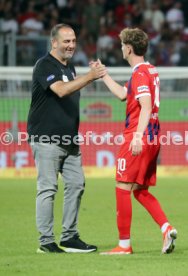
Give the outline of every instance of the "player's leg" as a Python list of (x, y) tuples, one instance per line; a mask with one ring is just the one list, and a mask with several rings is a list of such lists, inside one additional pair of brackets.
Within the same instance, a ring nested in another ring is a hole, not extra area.
[(54, 217), (53, 213), (54, 205), (54, 198), (58, 188), (57, 183), (58, 172), (59, 166), (59, 151), (57, 146), (55, 145), (40, 143), (34, 143), (32, 146), (35, 162), (38, 174), (37, 181), (37, 186), (36, 209), (36, 220), (37, 228), (40, 234), (40, 238), (39, 239), (41, 247), (39, 250), (41, 252), (51, 252), (60, 253), (63, 251), (59, 249), (55, 243), (54, 244), (55, 239), (53, 231)]
[(139, 165), (139, 160), (131, 155), (131, 152), (129, 151), (129, 147), (132, 137), (131, 135), (130, 140), (126, 138), (126, 142), (121, 146), (118, 156), (116, 164), (116, 178), (117, 182), (116, 187), (116, 203), (117, 225), (119, 233), (119, 243), (117, 247), (111, 250), (106, 252), (102, 252), (101, 254), (131, 254), (132, 252), (130, 237), (130, 234), (132, 215), (131, 190), (136, 178)]
[(132, 211), (131, 192), (133, 184), (126, 183), (122, 183), (118, 182), (116, 186), (116, 208), (117, 224), (119, 235), (119, 246), (125, 248), (130, 248), (131, 244), (130, 243), (130, 233), (131, 229), (132, 213)]
[(82, 195), (84, 192), (85, 180), (83, 170), (81, 166), (81, 155), (80, 151), (78, 151), (74, 154), (68, 154), (67, 158), (64, 161), (62, 169), (62, 175), (64, 182), (64, 205), (63, 209), (64, 213), (63, 218), (63, 231), (62, 235), (61, 240), (66, 240), (76, 235), (79, 236), (77, 228), (78, 216), (79, 209)]
[(133, 188), (133, 190), (134, 196), (139, 203), (147, 210), (155, 221), (159, 226), (160, 228), (166, 223), (168, 223), (168, 220), (164, 212), (161, 207), (160, 203), (158, 201), (148, 190), (148, 186), (143, 186), (136, 184), (135, 184)]
[(134, 196), (139, 202), (150, 214), (154, 220), (159, 226), (163, 235), (163, 244), (162, 253), (171, 253), (174, 249), (175, 246), (174, 241), (176, 239), (177, 235), (177, 231), (170, 224), (160, 204), (156, 198), (148, 191), (148, 187), (146, 186), (134, 185), (133, 190)]
[(83, 171), (82, 167), (81, 154), (79, 148), (77, 148), (67, 156), (64, 161), (62, 170), (62, 174), (64, 182), (64, 202), (63, 213), (64, 211), (62, 226), (62, 234), (60, 240), (60, 245), (66, 252), (79, 253), (86, 253), (96, 251), (96, 246), (89, 245), (80, 240), (78, 231), (77, 227), (78, 221), (78, 216), (81, 200), (84, 190), (85, 184), (85, 180)]
[(137, 200), (150, 214), (158, 225), (161, 227), (166, 223), (168, 223), (168, 222), (167, 218), (160, 205), (157, 199), (148, 191), (149, 187), (150, 186), (154, 186), (156, 183), (156, 176), (157, 160), (159, 152), (160, 146), (161, 145), (157, 144), (150, 145), (145, 142), (141, 156), (141, 164), (139, 168), (138, 177), (137, 179), (139, 184), (134, 184), (133, 189), (134, 196)]
[(100, 254), (105, 255), (126, 254), (132, 254), (130, 235), (132, 216), (131, 192), (133, 184), (131, 183), (125, 183), (117, 182), (116, 187), (116, 212), (117, 226), (119, 234), (119, 242), (118, 246), (106, 252), (103, 252)]
[(160, 204), (156, 198), (148, 191), (149, 186), (156, 184), (156, 176), (157, 160), (160, 148), (159, 140), (158, 143), (149, 144), (145, 143), (143, 152), (142, 157), (142, 164), (146, 164), (145, 165), (146, 170), (140, 169), (139, 176), (139, 180), (142, 181), (137, 183), (145, 185), (136, 185), (133, 187), (135, 199), (136, 198), (150, 214), (154, 220), (160, 227), (163, 234), (163, 244), (162, 253), (171, 253), (174, 248), (174, 241), (177, 236), (177, 231), (170, 225), (166, 216)]

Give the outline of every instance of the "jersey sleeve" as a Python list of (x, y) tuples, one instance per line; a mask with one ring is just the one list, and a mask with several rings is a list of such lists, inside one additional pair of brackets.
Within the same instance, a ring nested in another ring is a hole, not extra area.
[(135, 72), (132, 82), (133, 90), (135, 93), (135, 99), (137, 99), (143, 96), (151, 96), (150, 85), (150, 81), (146, 73), (145, 72), (141, 72), (137, 71), (139, 72)]
[(62, 73), (61, 73), (59, 68), (54, 64), (48, 61), (44, 61), (42, 62), (36, 65), (36, 66), (34, 69), (34, 75), (35, 77), (43, 88), (44, 89), (46, 90), (49, 86), (57, 81), (62, 81)]

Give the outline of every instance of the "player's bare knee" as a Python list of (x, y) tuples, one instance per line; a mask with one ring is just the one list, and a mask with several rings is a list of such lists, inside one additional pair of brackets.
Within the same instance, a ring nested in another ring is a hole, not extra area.
[(131, 183), (117, 182), (116, 185), (116, 187), (124, 190), (131, 191), (132, 189), (133, 184)]

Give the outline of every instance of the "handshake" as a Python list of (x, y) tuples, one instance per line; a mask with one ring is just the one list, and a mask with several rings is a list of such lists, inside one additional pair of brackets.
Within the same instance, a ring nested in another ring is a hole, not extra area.
[(89, 64), (90, 70), (88, 74), (90, 74), (91, 78), (91, 80), (100, 79), (98, 78), (103, 78), (107, 73), (107, 69), (105, 65), (101, 63), (100, 59), (97, 59), (97, 61), (91, 61)]

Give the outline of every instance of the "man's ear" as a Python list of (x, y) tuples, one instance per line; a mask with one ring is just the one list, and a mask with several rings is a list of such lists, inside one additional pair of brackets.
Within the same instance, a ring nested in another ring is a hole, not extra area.
[(52, 48), (55, 49), (57, 48), (57, 41), (58, 40), (54, 39), (50, 42), (52, 43)]

